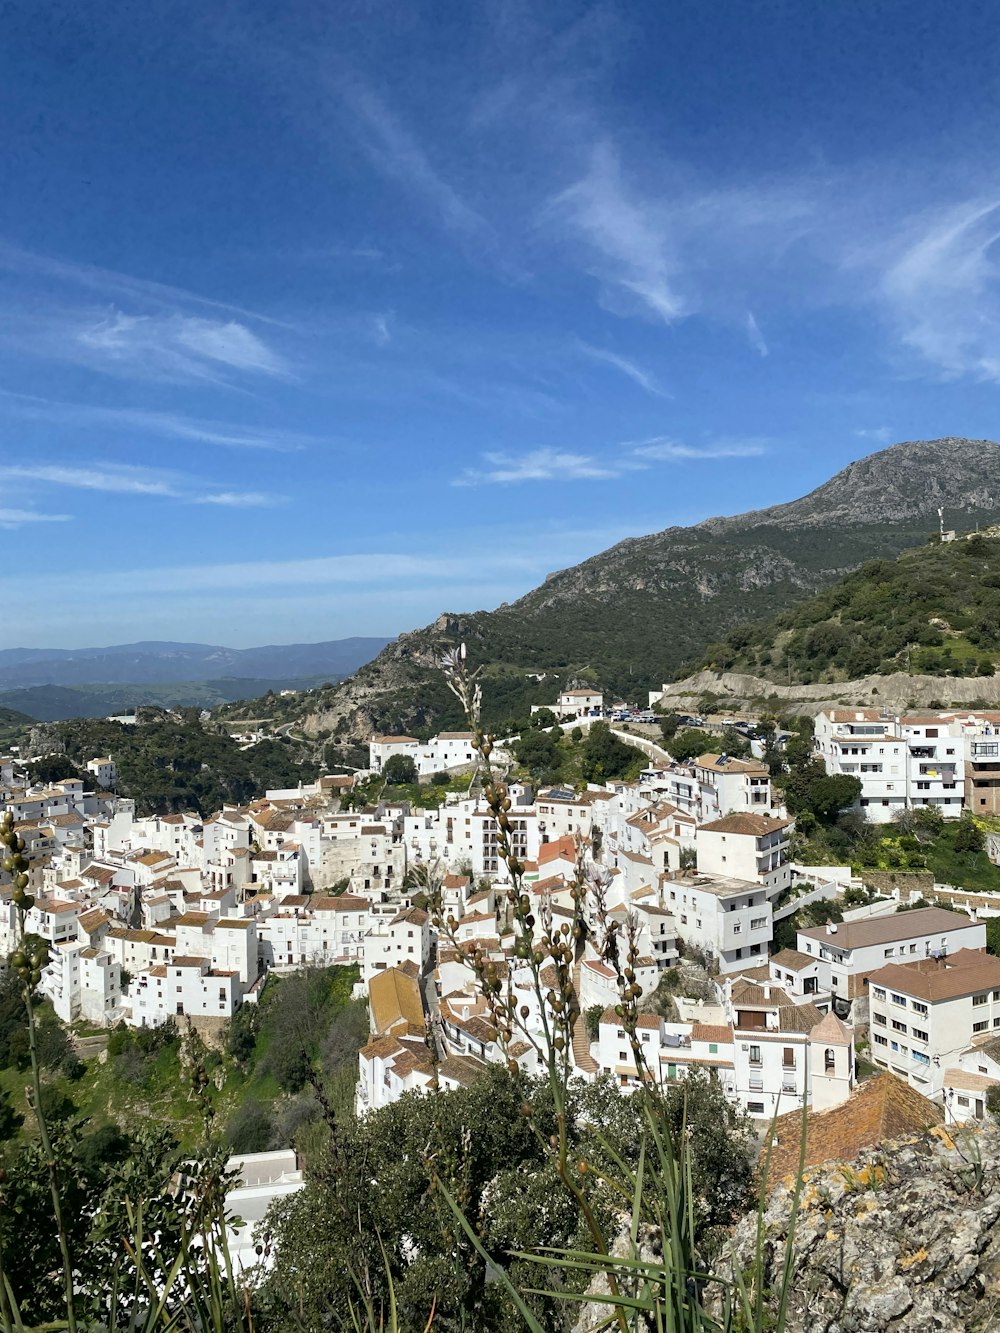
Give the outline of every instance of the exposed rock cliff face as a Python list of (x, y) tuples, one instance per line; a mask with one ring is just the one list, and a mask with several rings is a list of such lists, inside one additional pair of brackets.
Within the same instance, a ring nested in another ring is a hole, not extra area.
[(861, 705), (903, 710), (910, 706), (988, 706), (995, 709), (1000, 703), (1000, 675), (969, 677), (947, 677), (898, 673), (885, 676), (871, 675), (855, 680), (832, 683), (782, 685), (762, 677), (736, 672), (714, 672), (705, 670), (669, 684), (663, 694), (663, 705), (683, 711), (707, 694), (715, 694), (725, 701), (720, 708), (734, 707), (750, 700), (769, 699), (780, 700), (783, 710), (812, 715), (824, 707)]
[[(1000, 1329), (1000, 1131), (993, 1124), (958, 1130), (935, 1129), (907, 1142), (886, 1145), (849, 1166), (839, 1165), (808, 1171), (794, 1239), (794, 1263), (788, 1329), (797, 1333), (880, 1333), (884, 1330), (937, 1330), (952, 1333)], [(790, 1185), (780, 1188), (771, 1199), (765, 1218), (766, 1280), (775, 1290), (779, 1287), (790, 1219)], [(733, 1247), (743, 1267), (750, 1263), (755, 1245), (757, 1218), (750, 1218), (737, 1229)]]

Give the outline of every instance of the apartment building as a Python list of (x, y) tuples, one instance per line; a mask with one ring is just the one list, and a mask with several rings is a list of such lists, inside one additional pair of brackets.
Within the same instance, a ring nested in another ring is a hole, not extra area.
[(795, 821), (754, 813), (738, 813), (701, 825), (695, 831), (695, 844), (699, 871), (711, 875), (720, 874), (759, 884), (773, 897), (791, 884), (790, 853), (790, 837)]
[(739, 759), (725, 754), (706, 753), (696, 759), (693, 766), (698, 798), (697, 816), (701, 822), (708, 822), (730, 814), (747, 812), (772, 813), (772, 797), (769, 770), (758, 760)]
[(730, 973), (766, 960), (773, 927), (772, 907), (766, 892), (759, 884), (721, 875), (706, 875), (699, 872), (686, 872), (661, 881), (663, 905), (675, 918), (677, 935), (688, 945), (699, 948), (718, 964), (721, 973)]
[(797, 952), (819, 961), (818, 982), (820, 995), (828, 994), (838, 1015), (858, 1023), (866, 1021), (868, 996), (866, 981), (869, 975), (890, 962), (904, 962), (952, 954), (960, 950), (981, 950), (986, 946), (986, 926), (962, 913), (931, 907), (886, 916), (804, 929), (797, 932)]
[[(878, 709), (833, 709), (820, 713), (815, 720), (814, 749), (829, 773), (856, 777), (861, 783), (860, 807), (872, 823), (888, 822), (904, 809), (934, 806), (946, 818), (960, 817), (966, 793), (967, 724), (955, 713), (897, 715)], [(996, 777), (1000, 787), (1000, 760)]]
[(977, 1037), (1000, 1032), (1000, 959), (980, 949), (962, 948), (946, 955), (885, 966), (869, 974), (871, 1055), (876, 1063), (898, 1075), (927, 1097), (940, 1098), (946, 1072)]

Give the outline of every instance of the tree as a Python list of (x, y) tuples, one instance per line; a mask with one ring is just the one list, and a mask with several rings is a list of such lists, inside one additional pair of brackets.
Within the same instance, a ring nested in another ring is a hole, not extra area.
[(529, 770), (533, 778), (539, 781), (551, 781), (557, 779), (562, 759), (558, 742), (547, 732), (533, 729), (521, 736), (514, 746), (514, 756), (518, 763)]
[(967, 856), (969, 859), (976, 854), (984, 851), (986, 840), (983, 832), (970, 816), (966, 815), (960, 820), (959, 825), (954, 837), (953, 846), (956, 853)]
[(597, 722), (592, 725), (583, 749), (581, 772), (586, 781), (601, 781), (638, 774), (646, 762), (645, 757), (639, 750), (622, 742), (605, 722)]
[(383, 769), (383, 776), (388, 785), (409, 785), (417, 782), (418, 776), (416, 765), (412, 757), (408, 755), (394, 754), (386, 762)]
[(682, 732), (677, 733), (671, 740), (667, 741), (665, 747), (674, 759), (680, 763), (684, 763), (705, 753), (707, 748), (706, 736), (702, 731), (695, 729), (687, 729)]
[(673, 739), (677, 732), (679, 727), (680, 721), (679, 714), (672, 712), (661, 717), (659, 723), (664, 742), (668, 742)]
[(861, 795), (862, 785), (859, 779), (849, 775), (835, 774), (828, 775), (821, 760), (813, 760), (789, 771), (785, 783), (785, 799), (789, 813), (797, 815), (803, 811), (811, 813), (822, 823), (831, 824), (842, 811), (857, 803)]

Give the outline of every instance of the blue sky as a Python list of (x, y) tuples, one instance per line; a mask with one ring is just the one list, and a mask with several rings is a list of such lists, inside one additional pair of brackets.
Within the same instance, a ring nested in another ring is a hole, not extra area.
[(494, 606), (619, 539), (796, 497), (855, 458), (900, 439), (995, 435), (1000, 393), (1000, 108), (996, 9), (986, 4), (661, 0), (624, 3), (280, 3), (276, 0), (125, 3), (15, 1), (5, 6), (0, 71), (0, 542), (5, 576), (2, 645), (77, 646), (161, 637), (242, 645), (400, 632), (448, 611)]

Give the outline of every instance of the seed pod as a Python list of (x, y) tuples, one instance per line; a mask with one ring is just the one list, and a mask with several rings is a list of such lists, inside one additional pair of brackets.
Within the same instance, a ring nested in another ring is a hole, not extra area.
[(41, 979), (41, 972), (36, 968), (31, 970), (30, 977), (32, 986), (37, 985)]
[(26, 956), (23, 951), (18, 950), (10, 957), (10, 964), (16, 969), (24, 968), (27, 964)]

